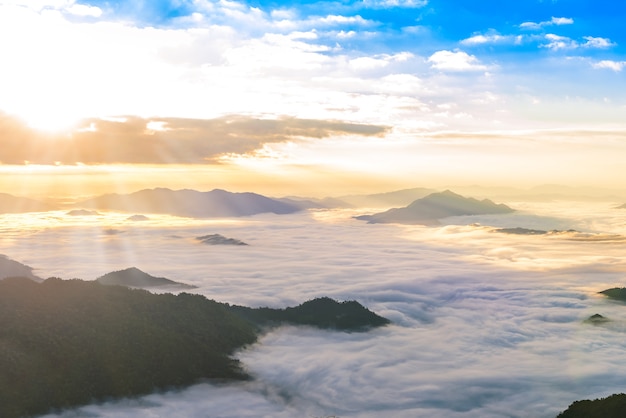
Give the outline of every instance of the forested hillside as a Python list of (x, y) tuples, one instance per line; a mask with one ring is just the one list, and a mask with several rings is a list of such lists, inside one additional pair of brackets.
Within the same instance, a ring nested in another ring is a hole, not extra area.
[[(356, 329), (386, 324), (387, 320), (376, 315), (355, 302), (341, 303), (323, 297), (312, 304), (280, 310), (233, 307), (193, 294), (154, 294), (147, 291), (119, 286), (108, 286), (92, 281), (51, 279), (38, 283), (26, 278), (8, 278), (0, 281), (0, 417), (11, 418), (42, 414), (54, 409), (67, 408), (109, 398), (127, 397), (175, 387), (190, 385), (202, 379), (248, 379), (236, 360), (230, 357), (235, 350), (255, 342), (261, 325), (287, 323), (302, 323), (324, 327), (334, 327), (327, 317), (351, 318), (349, 324)], [(321, 317), (319, 324), (315, 322), (316, 310)], [(337, 321), (335, 328), (347, 328)]]

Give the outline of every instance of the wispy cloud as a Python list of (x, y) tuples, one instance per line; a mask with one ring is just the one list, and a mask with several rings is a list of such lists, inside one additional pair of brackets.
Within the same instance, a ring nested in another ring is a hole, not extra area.
[(16, 6), (26, 8), (40, 12), (41, 11), (57, 11), (80, 16), (88, 16), (99, 17), (102, 13), (102, 9), (99, 7), (86, 4), (80, 3), (75, 0), (37, 0), (33, 1), (25, 0), (12, 0), (4, 3), (10, 6)]
[(615, 43), (611, 42), (611, 40), (606, 38), (601, 38), (590, 36), (584, 36), (585, 42), (579, 42), (573, 39), (563, 36), (556, 35), (552, 33), (550, 33), (544, 36), (549, 42), (546, 44), (540, 45), (544, 48), (548, 48), (554, 51), (562, 50), (583, 48), (596, 49), (606, 49), (615, 46)]
[(540, 46), (550, 49), (554, 51), (568, 49), (573, 49), (578, 48), (579, 44), (575, 41), (567, 37), (554, 34), (546, 34), (545, 39), (549, 42)]
[(363, 4), (367, 7), (376, 8), (394, 8), (396, 7), (401, 8), (420, 8), (425, 6), (428, 4), (428, 0), (363, 0)]
[(491, 44), (499, 44), (503, 43), (510, 44), (517, 44), (521, 43), (522, 39), (522, 35), (503, 35), (496, 33), (488, 33), (486, 34), (477, 34), (470, 37), (462, 40), (461, 44), (470, 46), (474, 45)]
[(541, 44), (542, 47), (550, 49), (554, 51), (563, 50), (583, 48), (596, 49), (606, 49), (617, 45), (610, 40), (610, 39), (598, 37), (584, 36), (585, 42), (579, 42), (568, 37), (556, 35), (557, 34), (546, 34), (545, 38), (549, 42), (546, 44)]
[(585, 48), (589, 48), (604, 49), (616, 46), (616, 43), (612, 42), (610, 39), (606, 38), (598, 37), (586, 36), (583, 38), (587, 41), (580, 45)]
[(616, 72), (619, 72), (626, 67), (626, 61), (601, 60), (592, 64), (593, 67), (597, 69), (608, 69), (612, 70)]
[(537, 30), (541, 29), (545, 27), (553, 26), (568, 25), (574, 24), (574, 20), (572, 18), (560, 17), (553, 17), (548, 21), (543, 21), (538, 23), (534, 22), (525, 22), (519, 25), (520, 28), (533, 30)]

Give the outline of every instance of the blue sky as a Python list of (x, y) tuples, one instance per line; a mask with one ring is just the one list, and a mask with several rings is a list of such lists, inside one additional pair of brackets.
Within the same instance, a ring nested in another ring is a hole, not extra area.
[[(253, 38), (269, 33), (288, 34), (295, 31), (316, 32), (317, 38), (300, 41), (329, 47), (324, 55), (348, 54), (353, 56), (405, 52), (427, 57), (441, 50), (463, 52), (494, 69), (496, 65), (504, 74), (519, 73), (523, 81), (528, 76), (553, 79), (549, 87), (563, 94), (568, 93), (567, 80), (579, 86), (581, 80), (592, 78), (594, 86), (580, 93), (586, 96), (617, 95), (614, 83), (623, 84), (623, 76), (614, 76), (624, 68), (625, 40), (623, 20), (626, 15), (626, 3), (613, 1), (527, 0), (513, 2), (457, 0), (385, 0), (320, 2), (314, 1), (291, 2), (269, 1), (238, 2), (182, 1), (91, 1), (89, 5), (99, 7), (103, 12), (97, 19), (129, 21), (139, 26), (153, 26), (161, 28), (188, 28), (196, 26), (221, 25), (230, 27)], [(202, 22), (187, 19), (195, 14), (203, 17)], [(223, 12), (237, 8), (240, 16)], [(500, 88), (505, 89), (509, 80), (505, 77)], [(282, 21), (290, 21), (292, 25), (276, 25)], [(537, 88), (546, 89), (545, 85), (539, 81)], [(526, 79), (524, 83), (535, 84)]]
[[(617, 1), (527, 0), (511, 2), (493, 1), (449, 0), (375, 1), (353, 2), (323, 2), (311, 1), (291, 2), (265, 1), (237, 2), (248, 7), (258, 8), (268, 14), (277, 10), (291, 10), (300, 18), (329, 15), (358, 16), (374, 23), (378, 30), (388, 34), (388, 47), (392, 49), (397, 47), (403, 28), (419, 25), (428, 30), (436, 42), (453, 44), (476, 34), (496, 32), (502, 35), (525, 35), (557, 32), (561, 35), (580, 41), (586, 36), (603, 37), (611, 39), (615, 42), (614, 49), (623, 51), (623, 19), (626, 13), (626, 5)], [(88, 4), (102, 8), (105, 17), (129, 19), (148, 25), (167, 26), (177, 24), (176, 19), (202, 10), (201, 2), (185, 1), (93, 1)], [(552, 21), (553, 17), (571, 19), (572, 23), (560, 23)], [(541, 28), (531, 26), (521, 27), (522, 23), (537, 23)], [(358, 29), (359, 25), (345, 25), (349, 29)]]
[[(614, 183), (623, 176), (620, 159), (626, 130), (626, 32), (622, 27), (626, 11), (624, 2), (559, 0), (543, 1), (378, 0), (322, 2), (156, 1), (0, 0), (0, 52), (4, 58), (0, 74), (0, 111), (35, 128), (47, 130), (76, 129), (78, 119), (89, 120), (90, 125), (77, 127), (83, 132), (98, 132), (112, 120), (130, 124), (143, 119), (147, 131), (173, 136), (181, 118), (192, 121), (234, 116), (262, 120), (298, 120), (369, 125), (383, 136), (360, 138), (349, 129), (337, 133), (318, 128), (288, 138), (275, 133), (229, 146), (222, 143), (201, 159), (250, 172), (265, 171), (300, 176), (302, 170), (312, 173), (341, 171), (348, 179), (385, 178), (385, 184), (408, 185), (405, 179), (423, 175), (439, 182), (455, 181), (451, 172), (461, 166), (468, 183), (497, 179), (530, 183), (576, 181)], [(599, 155), (580, 164), (591, 148)], [(209, 149), (205, 144), (195, 144), (190, 150)], [(170, 162), (184, 163), (172, 154)]]

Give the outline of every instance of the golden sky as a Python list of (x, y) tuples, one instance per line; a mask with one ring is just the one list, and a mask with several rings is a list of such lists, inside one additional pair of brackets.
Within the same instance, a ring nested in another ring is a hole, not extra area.
[[(253, 5), (242, 2), (186, 2), (130, 5), (126, 2), (79, 2), (74, 0), (0, 1), (0, 173), (0, 191), (29, 195), (84, 194), (162, 186), (206, 190), (218, 187), (235, 191), (321, 196), (402, 188), (476, 184), (525, 187), (548, 183), (624, 188), (624, 172), (626, 104), (621, 33), (604, 16), (584, 15), (573, 6), (557, 5), (521, 10), (495, 9), (486, 15), (473, 11), (475, 20), (444, 19), (444, 5), (425, 2), (367, 2), (341, 7), (326, 2), (323, 8), (295, 4)], [(500, 23), (505, 14), (511, 23)]]

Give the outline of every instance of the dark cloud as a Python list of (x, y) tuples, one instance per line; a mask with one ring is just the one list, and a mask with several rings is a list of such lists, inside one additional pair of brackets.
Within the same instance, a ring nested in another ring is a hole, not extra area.
[(216, 163), (219, 156), (226, 154), (245, 154), (261, 148), (264, 144), (285, 142), (305, 138), (321, 139), (337, 135), (379, 136), (387, 132), (388, 127), (331, 121), (292, 118), (262, 119), (243, 116), (229, 116), (212, 119), (158, 118), (149, 119), (130, 116), (117, 119), (84, 119), (71, 134), (48, 134), (33, 130), (10, 116), (0, 114), (0, 162), (4, 164), (23, 164), (27, 162), (38, 164), (103, 164), (126, 163), (153, 164), (197, 164)]

